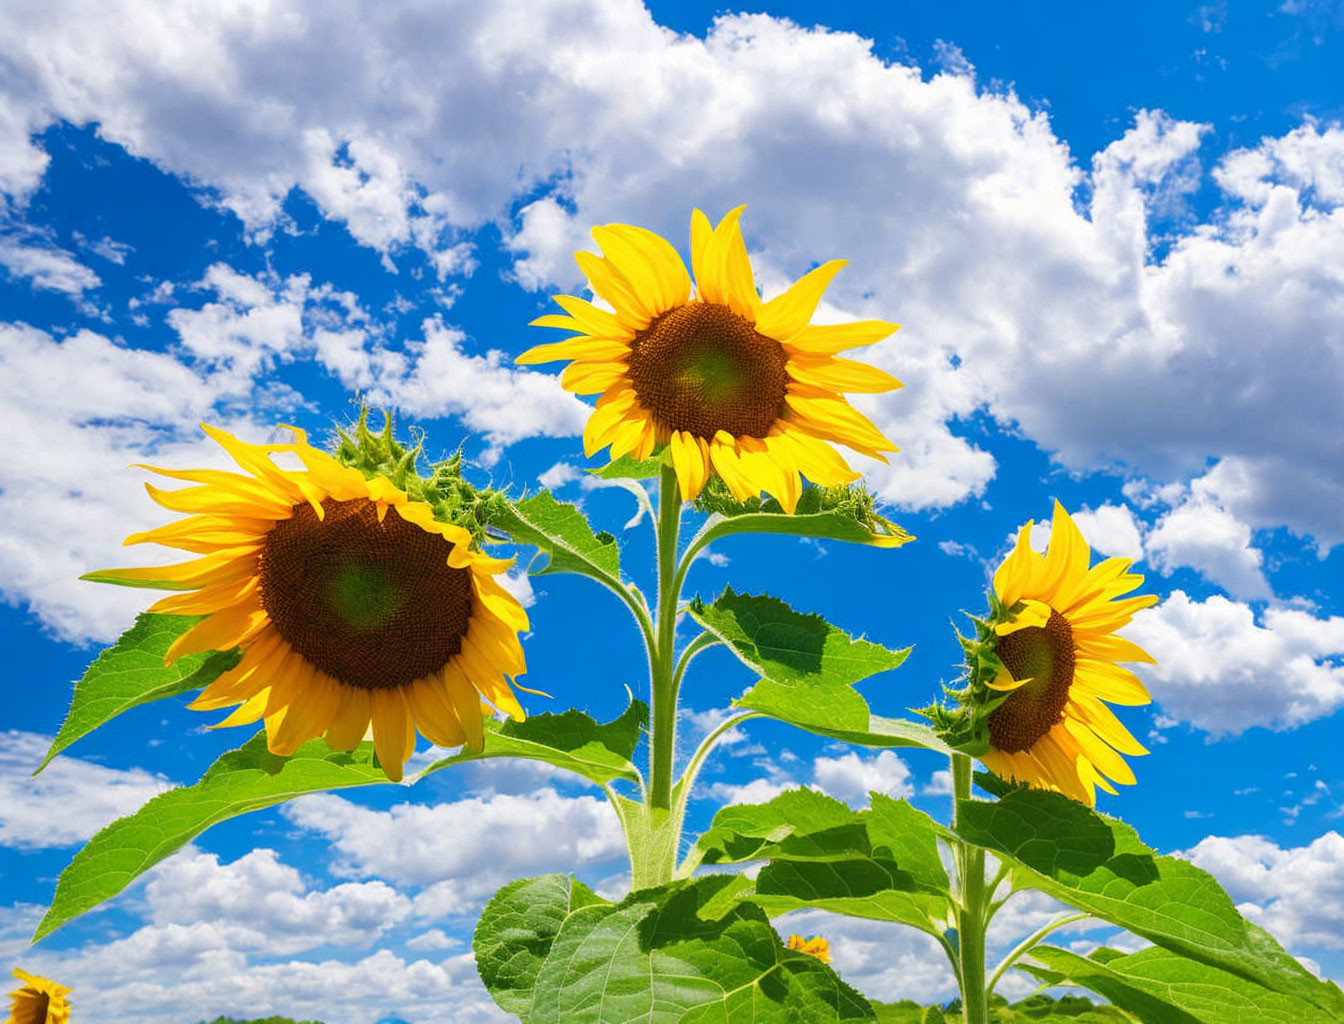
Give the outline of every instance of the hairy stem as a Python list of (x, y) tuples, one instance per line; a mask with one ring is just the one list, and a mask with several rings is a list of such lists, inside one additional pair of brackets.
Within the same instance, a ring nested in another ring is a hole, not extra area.
[[(958, 838), (956, 842), (956, 862), (959, 878), (959, 905), (957, 909), (957, 924), (959, 955), (959, 975), (965, 1024), (988, 1024), (988, 1006), (986, 980), (985, 937), (988, 916), (986, 912), (989, 894), (985, 883), (985, 851)], [(956, 752), (952, 753), (953, 794), (954, 803), (953, 818), (954, 829), (958, 821), (961, 803), (971, 798), (972, 761), (968, 755)]]
[(675, 671), (675, 632), (679, 598), (676, 564), (678, 532), (682, 505), (676, 473), (665, 465), (660, 479), (659, 504), (656, 527), (657, 539), (658, 591), (657, 622), (650, 665), (652, 709), (649, 806), (660, 809), (670, 809), (675, 747), (678, 675)]

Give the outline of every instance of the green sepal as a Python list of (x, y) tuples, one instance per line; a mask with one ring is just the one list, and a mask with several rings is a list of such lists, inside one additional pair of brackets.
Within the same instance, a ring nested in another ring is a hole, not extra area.
[(602, 900), (561, 875), (512, 883), (485, 906), (473, 941), (484, 982), (500, 1006), (527, 1024), (627, 1024), (633, 1020), (676, 1021), (680, 1024), (723, 1024), (740, 1021), (756, 1024), (848, 1024), (875, 1020), (869, 1004), (816, 957), (786, 949), (761, 908), (721, 897), (725, 890), (738, 891), (743, 883), (733, 876), (714, 875), (634, 892), (618, 904)]
[(1344, 1021), (1344, 996), (1334, 984), (1320, 982), (1262, 929), (1239, 915), (1231, 898), (1212, 876), (1183, 859), (1159, 855), (1141, 842), (1131, 825), (1098, 813), (1059, 794), (1032, 789), (1014, 789), (994, 801), (961, 800), (956, 817), (956, 832), (967, 841), (990, 851), (1013, 866), (1016, 886), (1033, 888), (1187, 958), (1236, 975), (1271, 990), (1297, 997)]
[(119, 893), (137, 877), (213, 825), (236, 816), (277, 804), (303, 794), (388, 782), (383, 770), (375, 764), (372, 743), (362, 743), (352, 752), (333, 751), (321, 740), (310, 741), (288, 758), (268, 753), (265, 734), (259, 733), (240, 748), (222, 755), (195, 785), (172, 789), (151, 799), (135, 813), (108, 824), (79, 851), (60, 875), (50, 908), (37, 927), (33, 941), (37, 941), (64, 924)]
[(577, 774), (599, 785), (605, 785), (617, 779), (638, 783), (642, 779), (631, 759), (648, 720), (648, 707), (640, 701), (632, 701), (624, 713), (610, 722), (601, 723), (574, 708), (560, 714), (544, 713), (531, 716), (522, 721), (486, 719), (484, 748), (476, 752), (464, 747), (458, 753), (436, 761), (422, 771), (415, 781), (448, 766), (496, 757), (517, 757), (544, 762)]
[(424, 432), (412, 427), (413, 445), (404, 445), (395, 438), (391, 411), (385, 410), (383, 428), (376, 433), (368, 427), (369, 407), (362, 405), (356, 422), (345, 429), (337, 428), (333, 457), (343, 465), (357, 469), (368, 479), (379, 477), (388, 479), (412, 499), (429, 504), (437, 520), (469, 530), (478, 546), (490, 539), (489, 532), (502, 512), (508, 507), (508, 499), (501, 490), (475, 487), (463, 478), (461, 448), (447, 459), (429, 465), (429, 474), (423, 477), (417, 469), (425, 441)]
[(66, 717), (36, 773), (41, 771), (58, 753), (116, 716), (137, 706), (205, 687), (238, 663), (242, 654), (237, 650), (186, 655), (165, 666), (163, 657), (178, 638), (203, 619), (199, 616), (189, 616), (141, 613), (133, 627), (121, 636), (113, 646), (103, 650), (76, 684)]

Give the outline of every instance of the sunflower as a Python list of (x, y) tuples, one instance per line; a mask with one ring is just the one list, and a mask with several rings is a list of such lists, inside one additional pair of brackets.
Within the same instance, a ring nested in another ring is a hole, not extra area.
[[(164, 662), (201, 651), (241, 649), (241, 661), (206, 687), (190, 706), (201, 711), (241, 705), (219, 725), (248, 724), (264, 718), (269, 751), (285, 757), (319, 734), (334, 749), (353, 750), (371, 726), (376, 753), (387, 776), (397, 782), (415, 746), (417, 730), (439, 746), (483, 746), (483, 698), (518, 721), (524, 714), (508, 682), (526, 669), (517, 634), (528, 627), (526, 612), (495, 578), (512, 563), (474, 551), (468, 529), (437, 520), (430, 503), (413, 499), (384, 474), (370, 476), (307, 444), (305, 433), (294, 428), (293, 444), (253, 445), (202, 424), (245, 472), (143, 468), (200, 485), (169, 492), (145, 485), (153, 501), (189, 517), (127, 538), (126, 544), (153, 542), (203, 556), (177, 565), (101, 571), (86, 578), (183, 591), (151, 605), (152, 612), (206, 617), (172, 643)], [(303, 470), (280, 469), (271, 457), (284, 451), (298, 457)]]
[(659, 445), (667, 445), (683, 500), (693, 500), (713, 473), (742, 501), (768, 491), (791, 513), (801, 492), (800, 472), (815, 483), (833, 487), (859, 477), (829, 443), (834, 442), (879, 459), (898, 449), (844, 399), (841, 392), (884, 392), (902, 385), (886, 372), (835, 354), (888, 337), (898, 326), (878, 319), (830, 326), (809, 323), (826, 288), (846, 260), (819, 265), (770, 302), (759, 299), (738, 221), (743, 207), (737, 207), (712, 228), (700, 209), (692, 212), (690, 253), (696, 289), (678, 252), (661, 236), (633, 225), (611, 224), (592, 229), (603, 256), (581, 250), (574, 255), (595, 294), (614, 308), (611, 313), (573, 295), (554, 297), (566, 314), (543, 315), (532, 324), (574, 332), (567, 340), (532, 348), (516, 359), (522, 365), (569, 359), (561, 384), (576, 394), (600, 394), (583, 436), (587, 456), (609, 445), (611, 459), (628, 454), (646, 460)]
[(986, 685), (1008, 698), (987, 717), (991, 749), (979, 759), (1000, 777), (1058, 791), (1093, 807), (1097, 785), (1114, 795), (1113, 783), (1134, 784), (1135, 776), (1120, 754), (1142, 755), (1147, 753), (1103, 702), (1139, 706), (1151, 700), (1142, 682), (1119, 662), (1154, 662), (1141, 647), (1115, 634), (1139, 610), (1157, 603), (1155, 594), (1121, 598), (1140, 585), (1144, 577), (1128, 572), (1132, 560), (1112, 557), (1089, 568), (1090, 549), (1066, 510), (1056, 501), (1047, 553), (1039, 556), (1030, 546), (1031, 521), (1022, 527), (1015, 548), (994, 574), (993, 585), (999, 611), (993, 623), (993, 651), (1004, 668)]
[(12, 975), (25, 984), (10, 994), (11, 1006), (8, 1024), (67, 1024), (70, 1018), (70, 1004), (66, 998), (71, 989), (15, 968)]
[(787, 949), (804, 953), (815, 957), (825, 964), (831, 963), (831, 957), (829, 943), (824, 937), (818, 936), (805, 940), (801, 935), (791, 934), (788, 938), (786, 945)]

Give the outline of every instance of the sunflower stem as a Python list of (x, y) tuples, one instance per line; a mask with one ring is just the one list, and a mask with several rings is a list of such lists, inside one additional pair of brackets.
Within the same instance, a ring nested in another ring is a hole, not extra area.
[[(986, 888), (984, 850), (958, 838), (956, 842), (955, 860), (958, 871), (960, 903), (956, 911), (959, 960), (959, 978), (965, 1024), (989, 1024), (986, 976), (985, 934), (988, 920), (987, 909), (990, 893)], [(968, 755), (956, 751), (951, 756), (953, 781), (953, 826), (958, 825), (962, 804), (971, 799), (972, 762)]]
[(676, 729), (678, 675), (675, 671), (675, 629), (679, 602), (677, 564), (677, 540), (682, 506), (678, 481), (674, 469), (665, 465), (661, 473), (657, 522), (658, 599), (655, 644), (650, 666), (652, 707), (649, 804), (652, 808), (670, 809)]

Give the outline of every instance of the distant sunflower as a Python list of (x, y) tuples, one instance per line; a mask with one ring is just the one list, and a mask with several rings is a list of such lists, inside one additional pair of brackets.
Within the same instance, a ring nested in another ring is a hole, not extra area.
[(600, 394), (583, 435), (586, 455), (609, 446), (612, 459), (628, 454), (645, 460), (658, 445), (667, 444), (683, 500), (693, 500), (715, 472), (739, 501), (769, 492), (791, 513), (801, 492), (800, 472), (815, 483), (830, 486), (849, 483), (859, 476), (830, 445), (835, 442), (876, 458), (898, 449), (842, 397), (842, 392), (884, 392), (902, 385), (885, 371), (835, 355), (842, 350), (877, 342), (898, 328), (878, 319), (831, 326), (809, 323), (826, 287), (847, 261), (830, 261), (808, 272), (776, 299), (760, 301), (738, 221), (743, 207), (737, 207), (714, 228), (698, 208), (691, 217), (691, 259), (696, 289), (678, 252), (658, 234), (627, 224), (600, 225), (591, 232), (605, 255), (582, 251), (574, 255), (595, 294), (615, 308), (610, 313), (572, 295), (554, 297), (568, 315), (544, 315), (532, 324), (573, 331), (569, 340), (534, 347), (516, 359), (524, 364), (570, 359), (561, 384), (576, 394)]
[[(991, 750), (979, 759), (1000, 777), (1058, 791), (1093, 807), (1096, 785), (1114, 794), (1110, 781), (1134, 785), (1135, 776), (1120, 754), (1142, 755), (1147, 753), (1103, 702), (1125, 705), (1146, 705), (1151, 699), (1142, 682), (1118, 662), (1154, 662), (1141, 647), (1115, 634), (1139, 610), (1157, 603), (1155, 594), (1120, 598), (1142, 584), (1143, 576), (1127, 572), (1132, 560), (1112, 557), (1089, 569), (1090, 549), (1066, 510), (1056, 501), (1047, 553), (1039, 556), (1029, 545), (1030, 521), (1021, 528), (1015, 548), (994, 574), (994, 592), (1003, 614), (995, 626), (994, 652), (1005, 667), (987, 686), (1011, 696), (988, 716)], [(1010, 618), (1004, 618), (1020, 601), (1023, 607)]]
[[(525, 611), (494, 578), (512, 563), (474, 551), (469, 530), (437, 520), (429, 503), (413, 500), (385, 476), (365, 474), (310, 446), (297, 428), (293, 444), (251, 445), (205, 424), (203, 428), (246, 472), (146, 469), (201, 485), (169, 492), (145, 485), (155, 502), (189, 517), (127, 538), (126, 544), (153, 542), (202, 555), (179, 565), (93, 572), (89, 578), (194, 592), (163, 598), (149, 611), (206, 617), (171, 645), (164, 662), (192, 653), (240, 648), (242, 660), (204, 689), (191, 706), (201, 711), (242, 704), (221, 725), (248, 724), (264, 717), (269, 751), (285, 757), (319, 734), (333, 749), (354, 749), (372, 725), (375, 750), (387, 777), (398, 781), (415, 745), (417, 729), (435, 744), (483, 746), (482, 697), (517, 720), (524, 714), (508, 682), (526, 669), (517, 634), (529, 624)], [(298, 456), (304, 470), (281, 470), (270, 457), (284, 451)]]
[(818, 936), (805, 940), (801, 935), (791, 934), (788, 938), (786, 945), (787, 949), (808, 954), (813, 956), (827, 964), (831, 963), (831, 957), (829, 943), (824, 937)]
[(70, 1004), (66, 998), (71, 989), (15, 968), (12, 975), (25, 984), (10, 994), (11, 1006), (8, 1024), (67, 1024), (70, 1018)]

